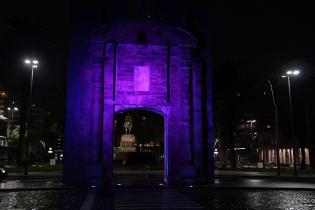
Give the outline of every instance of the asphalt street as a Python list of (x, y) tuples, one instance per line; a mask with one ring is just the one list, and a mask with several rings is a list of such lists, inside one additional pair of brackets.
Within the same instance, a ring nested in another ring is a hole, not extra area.
[[(212, 184), (202, 185), (196, 185), (192, 187), (199, 188), (218, 188), (231, 189), (235, 188), (240, 189), (269, 189), (300, 190), (315, 190), (315, 180), (291, 179), (262, 178), (261, 178), (216, 178)], [(17, 179), (15, 180), (5, 180), (0, 183), (0, 190), (13, 190), (36, 189), (56, 189), (54, 188), (62, 189), (66, 188), (67, 189), (77, 189), (71, 186), (67, 186), (63, 184), (61, 179), (45, 180), (47, 179)], [(155, 177), (151, 179), (144, 176), (131, 179), (132, 178), (126, 176), (122, 176), (115, 179), (113, 183), (114, 185), (119, 186), (133, 187), (134, 186), (150, 187), (165, 186), (161, 178)]]
[(113, 184), (102, 189), (88, 188), (79, 188), (62, 184), (62, 174), (32, 174), (25, 176), (18, 174), (13, 174), (0, 183), (0, 209), (80, 209), (84, 210), (97, 209), (212, 209), (315, 209), (315, 180), (312, 176), (302, 177), (285, 176), (280, 178), (272, 175), (268, 176), (253, 176), (247, 173), (235, 175), (227, 174), (216, 175), (213, 184), (203, 185), (181, 186), (174, 187), (165, 185), (162, 181), (163, 176), (159, 173), (144, 174), (138, 173), (132, 174), (120, 173), (115, 175)]
[(266, 210), (283, 209), (299, 209), (297, 210), (315, 209), (315, 191), (306, 190), (278, 190), (270, 189), (266, 190), (252, 189), (213, 189), (209, 188), (199, 189), (195, 188), (189, 189), (182, 189), (158, 187), (131, 187), (117, 186), (110, 189), (94, 190), (78, 190), (62, 189), (58, 190), (54, 189), (40, 190), (6, 191), (0, 191), (0, 209), (72, 209), (81, 210), (118, 209), (122, 210), (127, 209), (135, 209), (139, 210), (144, 209), (221, 209), (262, 209)]

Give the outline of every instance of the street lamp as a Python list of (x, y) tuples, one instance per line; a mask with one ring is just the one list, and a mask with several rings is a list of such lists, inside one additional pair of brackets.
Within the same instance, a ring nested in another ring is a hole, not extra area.
[(25, 142), (26, 143), (25, 158), (25, 166), (24, 175), (26, 175), (28, 174), (28, 170), (29, 152), (29, 141), (30, 127), (30, 123), (31, 121), (30, 116), (32, 101), (32, 96), (33, 82), (33, 78), (34, 70), (38, 68), (38, 64), (39, 64), (38, 60), (35, 59), (31, 60), (29, 59), (27, 59), (24, 61), (26, 65), (31, 66), (31, 75), (30, 86), (29, 101), (27, 111), (27, 125), (28, 135)]
[(251, 151), (251, 155), (253, 155), (253, 148), (252, 150), (254, 137), (253, 132), (253, 123), (257, 122), (255, 121), (257, 120), (247, 120), (247, 123), (250, 123), (250, 129), (251, 141), (251, 145), (250, 143), (251, 147), (250, 149), (251, 149), (250, 153)]
[(297, 176), (297, 167), (296, 162), (297, 156), (296, 152), (297, 154), (296, 142), (294, 138), (294, 127), (293, 114), (292, 105), (291, 88), (290, 79), (292, 76), (296, 76), (300, 74), (300, 71), (298, 70), (290, 70), (286, 72), (286, 75), (283, 75), (282, 78), (287, 78), (288, 84), (289, 102), (290, 114), (290, 118), (291, 136), (291, 141), (293, 144), (293, 156), (294, 172), (294, 176)]
[(250, 129), (251, 131), (250, 132), (252, 136), (252, 131), (253, 123), (257, 122), (255, 121), (257, 120), (247, 120), (247, 123), (250, 123)]
[(272, 99), (274, 108), (275, 118), (275, 136), (276, 154), (276, 158), (277, 172), (277, 176), (280, 176), (281, 174), (280, 162), (279, 145), (278, 133), (279, 128), (278, 123), (278, 107), (276, 103), (275, 97), (272, 84), (270, 81), (271, 80), (267, 80), (270, 87)]
[(7, 110), (11, 112), (11, 116), (9, 117), (11, 117), (11, 121), (13, 121), (14, 116), (14, 112), (20, 110), (16, 107), (8, 107)]

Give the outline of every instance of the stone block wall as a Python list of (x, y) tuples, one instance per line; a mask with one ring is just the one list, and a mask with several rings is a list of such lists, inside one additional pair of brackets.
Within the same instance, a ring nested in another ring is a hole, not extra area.
[[(116, 112), (129, 109), (145, 109), (158, 113), (164, 117), (165, 137), (165, 178), (170, 182), (179, 182), (183, 179), (193, 179), (197, 180), (205, 168), (205, 161), (209, 155), (202, 149), (209, 146), (203, 140), (203, 113), (201, 97), (203, 93), (201, 82), (202, 78), (200, 65), (192, 60), (192, 49), (196, 47), (196, 41), (188, 33), (166, 25), (147, 22), (132, 21), (119, 24), (108, 25), (95, 32), (89, 39), (88, 55), (82, 60), (79, 73), (81, 90), (79, 108), (80, 112), (78, 132), (74, 134), (77, 140), (78, 154), (75, 156), (79, 156), (85, 171), (100, 165), (104, 172), (101, 176), (106, 180), (112, 180), (113, 160), (113, 145), (114, 117)], [(145, 34), (148, 42), (142, 43), (136, 40), (138, 31)]]

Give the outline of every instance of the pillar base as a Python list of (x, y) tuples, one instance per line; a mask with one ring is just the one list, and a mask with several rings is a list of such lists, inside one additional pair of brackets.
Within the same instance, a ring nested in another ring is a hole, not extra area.
[(179, 171), (178, 172), (180, 180), (179, 180), (181, 184), (186, 185), (191, 185), (196, 183), (197, 177), (196, 170), (194, 166), (190, 165), (187, 165), (179, 167)]
[(86, 169), (86, 176), (87, 180), (86, 184), (88, 188), (101, 188), (105, 186), (107, 182), (106, 181), (104, 177), (104, 169), (103, 164), (92, 164), (94, 165), (89, 165)]

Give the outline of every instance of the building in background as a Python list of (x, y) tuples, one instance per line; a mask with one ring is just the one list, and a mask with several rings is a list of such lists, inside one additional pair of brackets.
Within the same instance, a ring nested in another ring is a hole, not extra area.
[[(215, 116), (217, 116), (215, 134), (217, 141), (215, 145), (215, 154), (217, 168), (223, 165), (231, 165), (233, 161), (234, 156), (237, 167), (256, 167), (258, 161), (263, 161), (265, 165), (269, 165), (274, 168), (276, 164), (276, 151), (274, 113), (274, 109), (272, 105), (272, 98), (269, 91), (261, 87), (247, 87), (232, 95), (233, 98), (229, 101), (220, 101), (217, 99), (219, 105), (215, 106)], [(293, 167), (293, 144), (290, 140), (285, 120), (284, 120), (288, 113), (278, 116), (282, 121), (279, 122), (279, 148), (280, 163), (284, 166)], [(302, 164), (302, 143), (303, 137), (296, 135), (298, 142), (298, 164)], [(305, 165), (310, 165), (310, 143), (304, 144)], [(285, 112), (286, 107), (280, 107), (280, 111)]]
[(8, 142), (6, 134), (7, 132), (7, 118), (6, 118), (1, 115), (0, 116), (0, 165), (4, 165), (7, 164), (8, 158), (9, 145)]
[(8, 93), (5, 91), (0, 89), (0, 116), (5, 116), (7, 103), (8, 97)]
[[(1, 147), (5, 146), (6, 147), (8, 146), (7, 135), (6, 136), (7, 132), (7, 118), (1, 115), (0, 116), (0, 145)], [(1, 152), (0, 157), (2, 154)]]
[(8, 149), (9, 146), (7, 136), (7, 129), (8, 119), (9, 118), (5, 117), (7, 101), (7, 97), (8, 95), (6, 91), (2, 90), (0, 90), (0, 165), (4, 165), (7, 163)]

